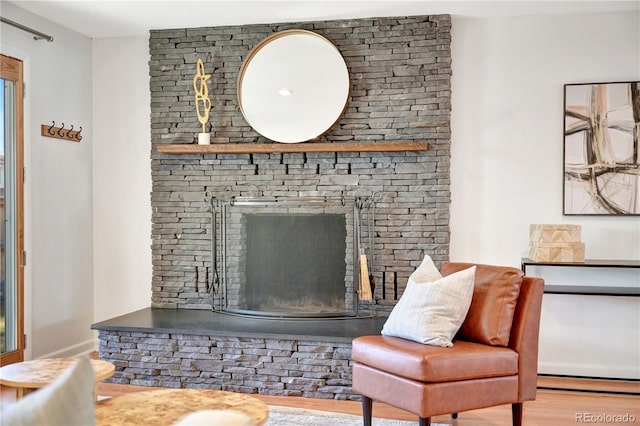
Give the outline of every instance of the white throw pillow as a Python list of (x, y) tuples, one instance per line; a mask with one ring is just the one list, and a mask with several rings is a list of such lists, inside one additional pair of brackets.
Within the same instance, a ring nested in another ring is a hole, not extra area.
[(443, 278), (440, 272), (437, 268), (429, 255), (425, 255), (425, 256), (420, 266), (413, 272), (409, 278), (409, 281), (413, 281), (415, 283), (422, 283), (433, 282)]
[[(422, 343), (436, 346), (449, 347), (453, 346), (452, 339), (462, 324), (468, 312), (473, 294), (475, 273), (476, 267), (474, 266), (434, 281), (413, 281), (416, 279), (433, 278), (434, 274), (428, 274), (430, 260), (425, 259), (422, 265), (410, 276), (406, 289), (385, 323), (382, 330), (382, 335), (398, 337)], [(425, 270), (420, 271), (426, 260)]]
[(95, 424), (94, 405), (94, 390), (95, 382), (93, 370), (88, 356), (83, 356), (51, 383), (40, 389), (30, 393), (17, 402), (3, 406), (1, 418), (3, 426), (17, 425), (22, 426), (90, 426)]

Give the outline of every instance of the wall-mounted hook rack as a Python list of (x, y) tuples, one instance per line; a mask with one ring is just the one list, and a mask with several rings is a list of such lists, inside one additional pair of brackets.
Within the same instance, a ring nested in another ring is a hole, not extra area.
[(66, 140), (74, 142), (80, 142), (82, 139), (81, 133), (83, 128), (79, 126), (79, 130), (75, 130), (73, 125), (70, 126), (70, 129), (65, 129), (65, 124), (63, 123), (58, 128), (55, 124), (54, 120), (52, 125), (41, 124), (41, 135), (43, 136)]

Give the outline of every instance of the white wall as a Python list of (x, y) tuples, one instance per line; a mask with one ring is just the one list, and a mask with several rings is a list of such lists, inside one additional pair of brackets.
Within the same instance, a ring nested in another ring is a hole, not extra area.
[(454, 17), (452, 25), (452, 154), (451, 259), (488, 262), (517, 266), (528, 248), (529, 223), (569, 223), (582, 225), (587, 258), (617, 259), (640, 259), (640, 222), (638, 217), (591, 217), (562, 215), (563, 84), (571, 83), (640, 80), (640, 26), (638, 13), (483, 19)]
[[(563, 84), (640, 80), (640, 24), (638, 13), (611, 14), (482, 19), (454, 17), (452, 24), (452, 67), (451, 260), (520, 266), (520, 257), (527, 257), (529, 225), (533, 223), (568, 223), (581, 225), (588, 259), (640, 259), (640, 218), (562, 216), (563, 108)], [(548, 373), (640, 378), (640, 306), (638, 298), (612, 298), (546, 295), (543, 304), (540, 357), (540, 371)], [(610, 270), (589, 272), (567, 269), (549, 276), (549, 269), (533, 271), (545, 276), (549, 284), (582, 284), (588, 279), (600, 285), (610, 285), (618, 272)], [(637, 273), (622, 285), (639, 285)]]
[[(55, 36), (55, 42), (35, 41), (30, 34), (2, 24), (0, 52), (24, 60), (26, 89), (25, 108), (25, 164), (27, 171), (25, 186), (25, 247), (27, 251), (27, 266), (25, 272), (25, 296), (27, 344), (26, 357), (61, 356), (83, 352), (93, 347), (93, 336), (89, 328), (93, 317), (93, 304), (87, 302), (93, 300), (92, 157), (92, 104), (91, 41), (86, 37), (23, 10), (3, 1), (2, 16)], [(82, 126), (83, 141), (77, 143), (40, 136), (40, 124), (51, 124), (52, 120), (67, 125)]]
[(94, 267), (94, 320), (97, 322), (150, 306), (151, 297), (151, 216), (150, 195), (151, 189), (150, 144), (150, 100), (148, 62), (149, 51), (147, 38), (94, 39), (93, 46), (94, 106)]

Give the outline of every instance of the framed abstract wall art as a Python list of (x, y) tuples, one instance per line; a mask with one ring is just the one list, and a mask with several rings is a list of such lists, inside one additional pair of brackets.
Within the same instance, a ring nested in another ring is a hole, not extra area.
[(565, 84), (564, 89), (564, 160), (563, 215), (640, 215), (640, 173), (639, 158), (640, 112), (640, 81), (627, 82), (598, 83), (582, 84)]

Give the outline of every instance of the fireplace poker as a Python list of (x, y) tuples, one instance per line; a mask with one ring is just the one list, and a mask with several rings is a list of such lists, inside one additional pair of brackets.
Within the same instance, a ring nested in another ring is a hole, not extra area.
[[(212, 237), (211, 241), (212, 247), (212, 274), (211, 285), (209, 288), (209, 275), (207, 272), (207, 291), (212, 293), (219, 296), (219, 290), (220, 282), (218, 273), (217, 256), (217, 235), (216, 237), (217, 220), (216, 222), (217, 211), (214, 203), (216, 202), (214, 197), (211, 197), (212, 231)], [(212, 300), (212, 307), (214, 307), (213, 298)], [(219, 299), (220, 304), (223, 302)]]
[(360, 269), (360, 247), (361, 243), (360, 218), (360, 203), (357, 197), (354, 202), (355, 209), (354, 213), (356, 253), (355, 265), (357, 272), (356, 276), (357, 282), (355, 283), (357, 287), (357, 294), (358, 300), (362, 300), (363, 294)]
[(369, 258), (371, 267), (370, 269), (369, 280), (370, 284), (373, 303), (375, 303), (375, 296), (374, 298), (376, 284), (376, 280), (374, 275), (375, 271), (375, 265), (374, 242), (375, 214), (375, 210), (376, 194), (379, 195), (379, 193), (375, 193), (371, 200), (368, 220), (368, 224), (369, 250)]

